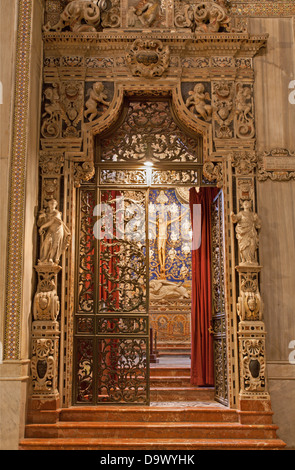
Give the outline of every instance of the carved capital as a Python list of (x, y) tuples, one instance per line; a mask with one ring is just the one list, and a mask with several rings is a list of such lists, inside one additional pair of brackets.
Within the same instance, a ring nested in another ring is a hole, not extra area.
[(41, 152), (43, 153), (40, 153), (39, 163), (41, 171), (42, 176), (49, 176), (53, 177), (55, 176), (59, 176), (64, 163), (64, 155), (61, 153), (45, 152)]
[(235, 169), (235, 172), (237, 176), (249, 176), (254, 174), (255, 169), (257, 165), (257, 157), (256, 152), (244, 151), (241, 151), (237, 152), (233, 152), (232, 159), (232, 165)]
[(223, 166), (221, 162), (214, 162), (216, 163), (210, 162), (206, 162), (203, 167), (203, 174), (205, 178), (209, 181), (213, 183), (216, 183), (217, 187), (220, 188), (223, 186)]
[(95, 173), (95, 168), (92, 162), (84, 162), (80, 163), (75, 163), (74, 166), (74, 179), (75, 187), (80, 187), (81, 183), (84, 182), (91, 180)]

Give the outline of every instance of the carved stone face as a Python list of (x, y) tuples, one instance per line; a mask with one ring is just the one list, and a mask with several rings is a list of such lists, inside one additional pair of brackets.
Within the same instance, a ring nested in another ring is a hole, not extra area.
[(249, 297), (248, 301), (247, 301), (249, 309), (253, 312), (255, 310), (256, 306), (256, 301), (255, 297)]
[(252, 205), (251, 201), (249, 200), (245, 200), (242, 202), (242, 206), (244, 210), (250, 210)]
[(57, 207), (57, 201), (54, 199), (50, 199), (52, 200), (49, 200), (47, 204), (48, 206), (49, 212), (53, 212)]

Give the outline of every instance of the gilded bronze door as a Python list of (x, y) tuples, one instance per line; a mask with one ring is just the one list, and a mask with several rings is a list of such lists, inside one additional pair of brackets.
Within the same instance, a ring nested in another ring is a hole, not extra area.
[(214, 354), (215, 386), (215, 400), (225, 405), (228, 405), (228, 390), (227, 367), (227, 353), (226, 330), (225, 297), (224, 260), (224, 230), (223, 193), (221, 190), (213, 201), (212, 208), (212, 273), (212, 327)]
[(147, 193), (146, 189), (136, 190), (129, 188), (119, 189), (111, 188), (104, 189), (96, 185), (81, 188), (79, 192), (79, 219), (77, 223), (80, 231), (77, 249), (78, 259), (76, 312), (75, 319), (75, 371), (74, 404), (149, 404), (149, 332), (147, 272), (148, 256), (146, 226), (146, 209)]

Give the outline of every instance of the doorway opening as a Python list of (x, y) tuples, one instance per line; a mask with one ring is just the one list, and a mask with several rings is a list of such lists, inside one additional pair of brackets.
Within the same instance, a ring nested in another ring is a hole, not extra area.
[(191, 248), (192, 234), (189, 201), (189, 188), (207, 185), (202, 175), (203, 155), (202, 136), (192, 134), (182, 127), (175, 116), (169, 99), (130, 99), (126, 100), (120, 120), (114, 128), (104, 135), (98, 136), (96, 144), (96, 173), (92, 180), (82, 185), (78, 192), (77, 207), (77, 256), (75, 314), (73, 404), (149, 404), (151, 400), (150, 388), (150, 370), (160, 365), (171, 367), (181, 364), (185, 367), (190, 368), (191, 316)]

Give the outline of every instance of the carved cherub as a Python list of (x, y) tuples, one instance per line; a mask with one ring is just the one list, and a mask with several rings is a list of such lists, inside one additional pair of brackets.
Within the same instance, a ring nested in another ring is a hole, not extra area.
[(242, 122), (247, 122), (248, 120), (253, 118), (252, 109), (251, 95), (251, 91), (250, 87), (244, 87), (240, 85), (239, 85), (237, 93), (236, 102), (236, 113), (239, 121)]
[(40, 258), (39, 263), (44, 263), (59, 264), (61, 255), (68, 245), (70, 234), (69, 230), (62, 220), (61, 214), (57, 209), (57, 201), (54, 199), (50, 199), (47, 204), (47, 210), (42, 210), (39, 215), (38, 223), (39, 229), (39, 233), (41, 236), (41, 241)]
[(236, 229), (236, 236), (238, 241), (241, 259), (240, 265), (257, 265), (256, 255), (256, 251), (258, 247), (259, 240), (258, 233), (261, 228), (261, 223), (258, 215), (251, 210), (251, 200), (245, 200), (241, 202), (243, 210), (237, 214), (231, 213), (231, 219), (233, 223), (237, 224)]
[(186, 105), (189, 110), (192, 106), (195, 112), (199, 115), (207, 122), (211, 117), (213, 108), (212, 108), (211, 104), (207, 104), (206, 101), (212, 102), (210, 96), (208, 92), (205, 92), (205, 88), (202, 83), (198, 83), (194, 88), (194, 90), (189, 92), (189, 96), (186, 101)]
[(92, 121), (97, 117), (98, 113), (97, 105), (100, 104), (107, 106), (109, 106), (110, 102), (106, 101), (107, 99), (107, 95), (104, 91), (104, 86), (102, 82), (96, 82), (93, 86), (93, 88), (89, 90), (87, 96), (89, 97), (85, 105), (87, 110), (83, 113), (86, 119), (88, 116), (89, 121)]
[(57, 85), (53, 83), (53, 86), (47, 87), (44, 91), (44, 96), (47, 101), (44, 106), (44, 108), (45, 112), (43, 113), (42, 118), (48, 117), (47, 118), (48, 122), (49, 121), (55, 117), (56, 115), (60, 110), (60, 98)]

